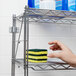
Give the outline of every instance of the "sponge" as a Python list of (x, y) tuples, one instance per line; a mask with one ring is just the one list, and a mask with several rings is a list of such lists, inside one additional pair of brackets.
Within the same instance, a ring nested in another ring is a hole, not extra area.
[[(47, 49), (29, 49), (28, 52), (28, 62), (37, 63), (43, 63), (47, 62)], [(26, 53), (27, 54), (27, 50)], [(27, 59), (27, 55), (26, 56)]]

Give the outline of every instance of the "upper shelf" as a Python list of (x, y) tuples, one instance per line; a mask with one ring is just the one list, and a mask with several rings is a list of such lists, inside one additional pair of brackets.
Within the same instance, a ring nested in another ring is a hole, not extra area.
[[(26, 17), (29, 17), (29, 21), (32, 22), (40, 22), (53, 23), (67, 24), (76, 24), (76, 12), (71, 11), (67, 11), (55, 10), (42, 9), (38, 9), (30, 8), (28, 9), (27, 7), (25, 15), (26, 14), (27, 16)], [(22, 15), (17, 17), (20, 18), (22, 17), (20, 16), (23, 16), (24, 18), (24, 15)]]
[(55, 18), (53, 17), (58, 18), (71, 17), (75, 18), (76, 16), (76, 12), (68, 11), (55, 10), (42, 9), (37, 9), (31, 8), (33, 9), (29, 8), (28, 10), (27, 8), (27, 14), (28, 12), (31, 17), (33, 16), (34, 17), (46, 17), (44, 16), (50, 17), (52, 17)]

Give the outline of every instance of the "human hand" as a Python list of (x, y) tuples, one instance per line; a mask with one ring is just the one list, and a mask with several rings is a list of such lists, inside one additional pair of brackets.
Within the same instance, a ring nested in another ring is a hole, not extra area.
[(53, 58), (58, 58), (62, 60), (72, 66), (76, 66), (76, 55), (74, 55), (70, 49), (62, 43), (56, 40), (57, 41), (49, 42), (48, 44), (53, 46), (50, 46), (50, 49), (54, 51), (61, 50), (61, 52), (57, 53), (52, 53), (48, 55), (48, 57)]

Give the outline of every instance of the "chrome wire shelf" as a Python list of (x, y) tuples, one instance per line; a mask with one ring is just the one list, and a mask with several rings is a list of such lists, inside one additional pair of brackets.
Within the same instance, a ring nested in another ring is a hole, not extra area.
[[(76, 24), (76, 12), (67, 11), (55, 10), (39, 9), (34, 9), (31, 8), (27, 9), (27, 10), (26, 14), (27, 12), (27, 17), (29, 17), (29, 21), (32, 22), (46, 23), (52, 23), (65, 24)], [(21, 14), (23, 15), (17, 16), (17, 19), (19, 20), (24, 17), (24, 14)]]
[[(47, 63), (30, 63), (29, 61), (28, 66), (28, 67), (35, 71), (42, 71), (55, 70), (76, 70), (76, 68), (71, 67), (71, 66), (66, 63), (62, 62), (51, 61), (47, 61)], [(23, 65), (24, 61), (23, 59), (17, 59), (14, 61), (20, 65), (18, 66)]]

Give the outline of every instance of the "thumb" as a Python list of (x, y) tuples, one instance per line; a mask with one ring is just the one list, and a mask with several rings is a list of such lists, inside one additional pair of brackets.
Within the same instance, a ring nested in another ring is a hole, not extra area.
[(60, 57), (60, 53), (52, 53), (47, 56), (50, 58), (59, 58)]

